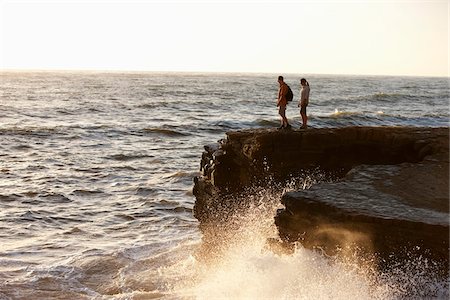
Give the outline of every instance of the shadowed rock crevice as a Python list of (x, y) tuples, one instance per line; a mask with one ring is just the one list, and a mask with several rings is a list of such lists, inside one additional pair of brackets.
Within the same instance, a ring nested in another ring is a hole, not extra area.
[(201, 223), (222, 222), (227, 214), (238, 212), (239, 203), (235, 203), (238, 198), (229, 196), (238, 194), (253, 186), (276, 185), (318, 170), (326, 177), (334, 180), (319, 183), (306, 190), (285, 193), (281, 201), (285, 208), (278, 211), (275, 220), (281, 239), (286, 242), (300, 241), (305, 247), (319, 247), (332, 254), (335, 249), (350, 245), (355, 245), (377, 254), (385, 261), (401, 255), (407, 249), (423, 249), (422, 254), (445, 265), (448, 273), (449, 163), (448, 148), (449, 128), (358, 127), (333, 128), (295, 131), (281, 131), (264, 129), (229, 132), (226, 139), (214, 145), (206, 146), (201, 161), (203, 176), (195, 179), (194, 194), (196, 198), (195, 215)]

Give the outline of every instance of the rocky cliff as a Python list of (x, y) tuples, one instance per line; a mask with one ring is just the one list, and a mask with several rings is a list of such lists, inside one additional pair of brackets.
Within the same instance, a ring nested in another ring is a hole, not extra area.
[(244, 192), (250, 187), (284, 183), (307, 174), (320, 174), (323, 180), (307, 189), (300, 189), (282, 194), (281, 202), (285, 206), (274, 216), (281, 240), (286, 243), (301, 242), (303, 246), (310, 248), (319, 247), (330, 254), (346, 247), (356, 247), (370, 253), (375, 253), (385, 265), (409, 255), (412, 251), (438, 262), (444, 271), (448, 272), (449, 246), (449, 128), (357, 127), (331, 129), (287, 130), (264, 129), (229, 132), (225, 139), (216, 144), (205, 146), (200, 166), (203, 176), (195, 178), (194, 193), (196, 200), (194, 211), (204, 233), (214, 224), (223, 224), (245, 204), (243, 198), (238, 201), (232, 196)]

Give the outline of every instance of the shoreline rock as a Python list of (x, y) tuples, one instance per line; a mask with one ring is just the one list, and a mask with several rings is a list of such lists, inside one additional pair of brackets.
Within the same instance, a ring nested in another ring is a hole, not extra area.
[(309, 189), (285, 193), (281, 200), (285, 208), (278, 211), (275, 220), (281, 240), (288, 243), (300, 242), (307, 248), (319, 247), (332, 255), (336, 249), (352, 245), (378, 255), (387, 266), (394, 258), (406, 258), (405, 249), (412, 249), (425, 257), (442, 264), (441, 269), (448, 274), (449, 245), (449, 128), (371, 127), (345, 127), (344, 128), (297, 130), (254, 129), (226, 133), (228, 137), (217, 144), (205, 146), (205, 151), (202, 156), (201, 169), (203, 176), (195, 179), (194, 192), (196, 199), (194, 214), (201, 224), (219, 224), (226, 221), (232, 214), (239, 213), (239, 207), (246, 203), (237, 203), (235, 196), (251, 187), (277, 183), (283, 184), (306, 173), (318, 171), (329, 180), (314, 185)]

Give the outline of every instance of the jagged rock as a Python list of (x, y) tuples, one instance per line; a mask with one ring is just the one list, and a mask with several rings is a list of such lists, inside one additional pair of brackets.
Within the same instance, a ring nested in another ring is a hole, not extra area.
[(252, 186), (264, 186), (269, 179), (273, 182), (284, 182), (309, 170), (319, 170), (335, 180), (314, 185), (311, 189), (287, 193), (281, 199), (286, 208), (279, 211), (275, 219), (281, 239), (288, 242), (299, 241), (306, 247), (320, 247), (332, 253), (335, 249), (352, 243), (379, 254), (381, 258), (392, 258), (392, 253), (397, 254), (409, 247), (421, 248), (426, 256), (443, 262), (447, 273), (449, 257), (449, 128), (360, 127), (345, 127), (332, 129), (286, 130), (280, 131), (263, 129), (229, 132), (226, 139), (215, 147), (205, 147), (201, 165), (212, 171), (197, 179), (194, 188), (196, 199), (194, 211), (201, 223), (220, 223), (226, 220), (227, 210), (235, 212), (240, 203), (233, 203), (232, 194), (237, 194)]

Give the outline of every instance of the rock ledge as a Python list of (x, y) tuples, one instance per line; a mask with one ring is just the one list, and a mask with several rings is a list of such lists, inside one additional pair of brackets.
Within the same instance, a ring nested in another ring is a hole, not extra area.
[(242, 205), (229, 195), (241, 193), (252, 186), (263, 186), (268, 183), (282, 183), (311, 172), (325, 174), (327, 179), (307, 189), (285, 193), (281, 200), (285, 208), (278, 211), (275, 220), (281, 240), (290, 243), (299, 241), (307, 248), (319, 247), (332, 254), (336, 249), (352, 245), (376, 254), (385, 262), (402, 257), (410, 249), (419, 249), (420, 254), (441, 263), (448, 274), (449, 245), (449, 128), (361, 127), (345, 127), (330, 129), (286, 130), (264, 129), (246, 130), (227, 133), (227, 138), (216, 144), (206, 146), (201, 161), (202, 177), (195, 178), (194, 193), (196, 200), (194, 212), (201, 225), (222, 223)]

